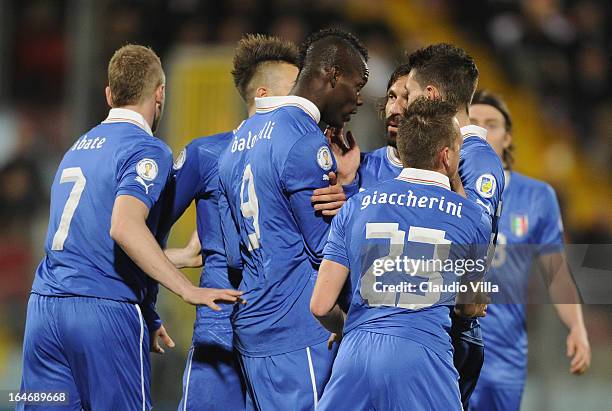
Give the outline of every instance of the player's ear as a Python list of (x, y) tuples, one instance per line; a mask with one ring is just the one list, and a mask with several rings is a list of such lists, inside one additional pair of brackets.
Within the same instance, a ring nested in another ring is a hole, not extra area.
[(438, 157), (440, 162), (440, 163), (447, 172), (447, 174), (450, 170), (451, 164), (450, 152), (450, 148), (448, 147), (444, 147), (439, 153)]
[(440, 92), (436, 86), (430, 84), (426, 86), (425, 91), (427, 98), (430, 99), (434, 100), (441, 99), (442, 97)]
[(264, 97), (269, 97), (268, 90), (266, 87), (259, 87), (256, 89), (255, 96), (255, 97), (259, 98)]
[(163, 105), (164, 100), (165, 96), (165, 84), (161, 84), (156, 90), (155, 95), (155, 102), (158, 104)]
[(105, 89), (106, 100), (109, 107), (113, 107), (112, 95), (111, 90), (109, 86), (108, 85)]
[(504, 136), (503, 143), (503, 148), (505, 149), (509, 148), (512, 143), (512, 135), (510, 132), (506, 131)]
[(332, 88), (335, 88), (339, 79), (340, 75), (340, 70), (338, 66), (332, 66), (328, 73), (329, 77), (329, 81)]

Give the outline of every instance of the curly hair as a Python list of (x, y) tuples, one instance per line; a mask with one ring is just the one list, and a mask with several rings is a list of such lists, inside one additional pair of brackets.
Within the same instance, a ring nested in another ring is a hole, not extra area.
[(355, 68), (354, 63), (356, 58), (362, 59), (364, 62), (368, 62), (368, 53), (366, 48), (356, 36), (344, 30), (337, 28), (328, 28), (316, 32), (307, 37), (300, 47), (298, 58), (298, 65), (301, 77), (313, 75), (320, 68), (328, 68), (335, 66), (342, 70), (348, 71)]
[(430, 84), (439, 88), (445, 99), (455, 106), (457, 110), (463, 108), (467, 111), (478, 83), (479, 72), (474, 60), (465, 50), (450, 44), (440, 43), (416, 50), (408, 56), (408, 63), (415, 72), (415, 80), (423, 87)]
[(238, 42), (233, 62), (233, 67), (232, 74), (235, 86), (239, 92), (244, 101), (249, 101), (252, 96), (248, 96), (248, 92), (249, 84), (263, 63), (274, 62), (283, 62), (297, 66), (298, 58), (298, 51), (296, 46), (291, 42), (277, 37), (260, 34), (248, 34)]

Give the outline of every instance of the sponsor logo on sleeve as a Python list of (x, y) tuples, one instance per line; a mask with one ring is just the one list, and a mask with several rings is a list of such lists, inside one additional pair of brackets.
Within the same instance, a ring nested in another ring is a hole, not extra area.
[(486, 198), (491, 198), (495, 193), (496, 185), (496, 181), (495, 177), (491, 174), (484, 174), (477, 178), (476, 185), (476, 189), (478, 193), (482, 196)]
[(178, 170), (182, 168), (186, 160), (186, 150), (187, 149), (183, 148), (175, 160), (174, 159), (173, 168), (174, 170)]
[(323, 146), (318, 150), (317, 155), (317, 161), (318, 165), (325, 171), (329, 171), (332, 168), (333, 164), (331, 152), (327, 146)]
[(137, 174), (145, 181), (152, 181), (157, 177), (158, 173), (158, 168), (157, 163), (152, 159), (146, 158), (139, 161), (136, 167)]

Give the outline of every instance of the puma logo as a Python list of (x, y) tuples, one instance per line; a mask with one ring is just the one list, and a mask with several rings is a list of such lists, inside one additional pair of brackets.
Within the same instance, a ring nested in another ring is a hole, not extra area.
[(153, 186), (154, 184), (155, 183), (147, 184), (146, 184), (144, 180), (139, 176), (138, 176), (134, 179), (138, 182), (144, 186), (146, 194), (148, 195), (149, 188)]

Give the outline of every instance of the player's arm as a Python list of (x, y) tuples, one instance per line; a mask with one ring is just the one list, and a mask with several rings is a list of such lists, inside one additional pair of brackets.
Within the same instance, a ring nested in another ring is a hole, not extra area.
[(289, 201), (292, 213), (304, 240), (305, 249), (312, 263), (317, 265), (321, 262), (324, 247), (328, 237), (331, 219), (314, 211), (311, 202), (311, 197), (314, 190), (327, 185), (326, 175), (331, 171), (335, 171), (333, 163), (324, 161), (323, 153), (330, 158), (331, 154), (329, 147), (317, 132), (303, 136), (299, 141), (297, 141), (287, 155), (282, 166), (281, 179), (280, 183)]
[(547, 187), (546, 191), (539, 196), (547, 204), (543, 208), (546, 212), (537, 228), (536, 237), (538, 258), (537, 259), (540, 268), (544, 274), (548, 287), (549, 294), (561, 321), (566, 325), (569, 331), (566, 341), (567, 350), (566, 355), (571, 358), (570, 372), (576, 374), (582, 374), (589, 368), (591, 359), (591, 351), (587, 333), (583, 318), (580, 297), (563, 249), (563, 233), (560, 210), (555, 193), (551, 187)]
[(473, 237), (472, 244), (459, 246), (469, 248), (469, 257), (473, 262), (472, 266), (461, 278), (461, 284), (466, 285), (466, 291), (458, 293), (454, 310), (457, 315), (465, 318), (480, 317), (485, 316), (488, 303), (490, 299), (483, 289), (478, 287), (485, 279), (485, 274), (488, 267), (488, 253), (490, 245), (489, 241), (491, 230), (490, 218), (482, 211), (480, 222)]
[(338, 166), (338, 174), (329, 172), (330, 182), (328, 187), (316, 189), (311, 197), (311, 201), (315, 210), (322, 213), (325, 216), (333, 216), (337, 214), (342, 206), (348, 198), (357, 193), (359, 189), (359, 176), (357, 172), (360, 164), (360, 150), (355, 138), (350, 131), (344, 135), (341, 130), (338, 132), (334, 129), (327, 128), (325, 134)]
[(163, 251), (176, 268), (190, 268), (201, 267), (203, 263), (201, 252), (201, 244), (198, 235), (197, 230), (194, 230), (188, 244), (181, 248), (168, 248)]
[(321, 264), (311, 300), (310, 305), (310, 309), (312, 313), (327, 330), (337, 335), (341, 335), (344, 324), (345, 315), (337, 303), (338, 298), (349, 273), (349, 269), (343, 265), (331, 260), (324, 259)]
[(329, 342), (330, 348), (333, 341), (341, 340), (345, 319), (345, 314), (337, 302), (349, 274), (349, 263), (346, 244), (345, 233), (346, 220), (350, 214), (350, 204), (347, 204), (333, 220), (327, 243), (324, 252), (325, 257), (320, 267), (310, 304), (311, 311), (324, 327), (332, 333)]
[(140, 199), (130, 195), (119, 195), (115, 201), (112, 213), (110, 234), (112, 238), (135, 263), (148, 275), (190, 304), (205, 304), (217, 312), (221, 309), (214, 301), (233, 303), (237, 302), (242, 293), (236, 290), (226, 290), (196, 287), (178, 270), (166, 256), (145, 222), (149, 213), (149, 208)]

